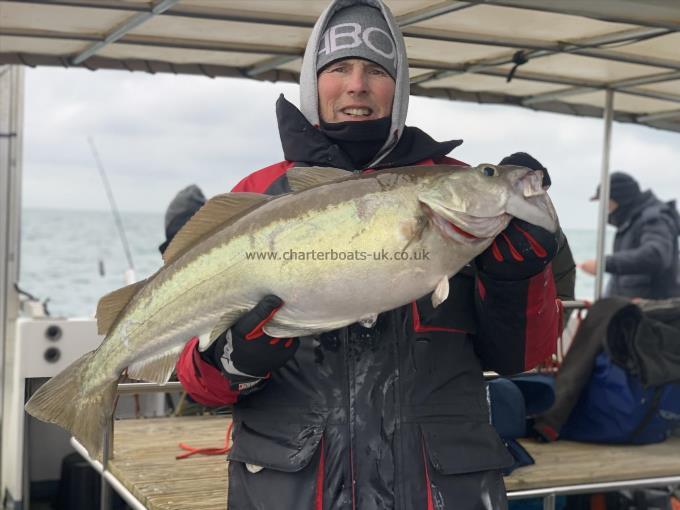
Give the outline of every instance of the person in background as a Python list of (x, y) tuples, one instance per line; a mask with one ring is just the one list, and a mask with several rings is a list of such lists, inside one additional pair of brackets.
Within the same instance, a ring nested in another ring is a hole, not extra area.
[[(561, 236), (515, 219), (489, 249), (450, 280), (451, 296), (435, 309), (429, 296), (380, 315), (374, 325), (355, 324), (319, 335), (300, 338), (271, 338), (262, 329), (284, 303), (276, 296), (267, 296), (201, 353), (194, 338), (185, 347), (177, 363), (177, 376), (194, 399), (208, 405), (233, 404), (233, 445), (229, 455), (228, 509), (405, 510), (417, 509), (500, 510), (508, 508), (501, 470), (513, 461), (490, 423), (483, 369), (509, 374), (531, 369), (554, 353), (560, 318), (551, 263)], [(321, 14), (311, 34), (303, 61), (300, 82), (300, 110), (280, 96), (276, 108), (285, 160), (252, 173), (233, 188), (235, 192), (256, 192), (276, 195), (290, 191), (285, 172), (296, 166), (334, 167), (357, 173), (412, 165), (465, 164), (446, 155), (461, 143), (460, 139), (439, 143), (417, 128), (405, 126), (409, 92), (409, 72), (403, 37), (388, 7), (380, 0), (336, 0)]]
[[(606, 256), (604, 269), (610, 276), (604, 295), (648, 299), (663, 299), (680, 296), (678, 240), (680, 233), (680, 218), (674, 201), (662, 202), (649, 190), (642, 192), (638, 183), (631, 175), (623, 172), (613, 172), (610, 177), (610, 194), (608, 223), (616, 228), (612, 255)], [(596, 259), (590, 259), (581, 263), (578, 267), (588, 274), (596, 275)], [(591, 200), (599, 200), (600, 191), (599, 186)]]
[[(164, 219), (165, 241), (159, 245), (158, 249), (162, 255), (178, 232), (195, 213), (205, 204), (206, 200), (202, 190), (196, 185), (192, 184), (179, 191), (171, 201), (166, 210)], [(167, 407), (172, 410), (173, 415), (183, 415), (200, 414), (206, 409), (203, 405), (195, 403), (191, 396), (184, 393), (176, 404), (171, 395), (166, 393), (165, 398)]]
[(174, 237), (177, 233), (192, 216), (205, 204), (206, 200), (204, 195), (200, 188), (196, 185), (190, 185), (179, 191), (170, 203), (166, 211), (164, 220), (166, 240), (158, 246), (160, 253), (163, 254)]

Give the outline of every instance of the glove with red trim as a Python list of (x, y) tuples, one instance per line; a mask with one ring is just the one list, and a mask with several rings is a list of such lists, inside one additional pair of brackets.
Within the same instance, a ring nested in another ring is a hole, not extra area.
[(541, 272), (554, 257), (557, 251), (557, 236), (542, 228), (515, 218), (510, 223), (507, 228), (496, 237), (490, 247), (475, 259), (477, 266), (480, 270), (493, 278), (500, 280), (522, 280), (527, 279)]
[(267, 377), (271, 371), (275, 370), (286, 364), (294, 355), (299, 345), (299, 339), (295, 338), (281, 339), (271, 337), (264, 333), (263, 328), (283, 304), (282, 300), (274, 295), (267, 295), (250, 311), (245, 314), (228, 330), (217, 338), (209, 350), (201, 355), (208, 355), (211, 363), (222, 370), (232, 383), (241, 383)]
[[(522, 280), (527, 279), (541, 272), (554, 257), (557, 251), (558, 243), (557, 233), (553, 234), (542, 228), (519, 219), (514, 218), (505, 230), (498, 235), (491, 246), (475, 259), (478, 268), (493, 278), (500, 280)], [(534, 158), (527, 153), (519, 152), (504, 158), (499, 164), (504, 165), (515, 165), (543, 171), (543, 185), (546, 189), (551, 184), (546, 168)]]

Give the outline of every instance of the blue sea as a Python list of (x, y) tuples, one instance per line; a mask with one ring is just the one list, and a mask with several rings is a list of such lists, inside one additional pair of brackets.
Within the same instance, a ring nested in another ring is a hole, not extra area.
[[(22, 237), (19, 287), (42, 301), (47, 300), (49, 313), (56, 316), (73, 317), (93, 316), (99, 297), (124, 285), (124, 275), (128, 266), (124, 250), (112, 214), (106, 211), (82, 211), (23, 209), (22, 214)], [(154, 273), (163, 264), (157, 247), (164, 239), (164, 226), (163, 213), (121, 212), (122, 218), (131, 252), (133, 264), (137, 279), (142, 279)], [(596, 234), (594, 230), (565, 230), (576, 262), (595, 257)], [(579, 299), (593, 299), (594, 278), (578, 272), (576, 294)]]

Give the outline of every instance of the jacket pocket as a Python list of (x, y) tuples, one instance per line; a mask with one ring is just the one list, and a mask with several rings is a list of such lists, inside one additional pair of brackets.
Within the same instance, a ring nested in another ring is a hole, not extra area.
[(513, 464), (513, 460), (495, 431), (489, 423), (472, 421), (462, 421), (446, 423), (421, 423), (420, 427), (423, 438), (426, 455), (434, 469), (442, 475), (450, 475), (502, 469)]
[(229, 454), (229, 460), (286, 472), (296, 472), (301, 470), (309, 464), (319, 446), (325, 426), (317, 424), (307, 424), (285, 423), (269, 421), (242, 421), (235, 423), (232, 448)]

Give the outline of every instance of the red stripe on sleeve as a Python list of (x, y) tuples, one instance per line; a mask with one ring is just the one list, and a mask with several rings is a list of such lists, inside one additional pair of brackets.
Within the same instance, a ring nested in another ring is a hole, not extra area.
[(204, 405), (214, 407), (232, 404), (237, 400), (239, 392), (230, 389), (228, 381), (219, 370), (202, 359), (197, 351), (198, 338), (193, 338), (186, 345), (180, 356), (176, 365), (176, 370), (178, 378), (184, 388), (194, 400)]
[(271, 184), (288, 170), (293, 167), (293, 162), (286, 160), (266, 167), (252, 173), (240, 181), (232, 190), (232, 192), (247, 192), (264, 193)]
[(560, 316), (551, 265), (549, 264), (544, 271), (533, 277), (529, 281), (526, 312), (526, 324), (524, 369), (529, 370), (544, 361), (556, 352), (559, 329)]

